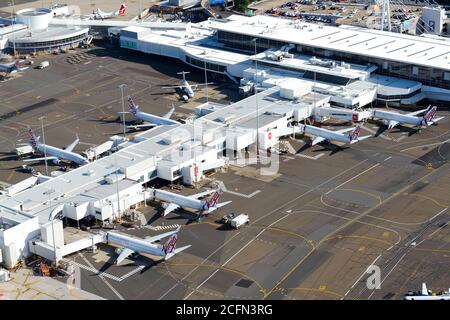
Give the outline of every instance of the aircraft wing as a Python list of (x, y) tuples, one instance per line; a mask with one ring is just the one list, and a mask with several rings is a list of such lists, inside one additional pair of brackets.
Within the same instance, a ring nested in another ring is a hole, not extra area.
[(148, 128), (154, 127), (157, 125), (155, 124), (150, 123), (146, 124), (136, 125), (126, 126), (127, 129), (131, 129)]
[(180, 248), (175, 249), (173, 252), (166, 254), (166, 257), (165, 255), (164, 260), (167, 260), (171, 258), (175, 255), (189, 248), (190, 247), (192, 246), (190, 245), (185, 246)]
[(210, 190), (209, 190), (195, 194), (188, 196), (191, 198), (197, 199), (203, 197), (207, 195), (209, 195), (217, 190), (212, 189)]
[(79, 144), (79, 139), (78, 134), (76, 138), (69, 146), (68, 146), (64, 149), (67, 151), (72, 152), (72, 151), (75, 147), (75, 146)]
[(215, 84), (213, 83), (203, 83), (201, 84), (197, 84), (191, 85), (191, 87), (193, 90), (197, 90), (199, 86), (203, 86)]
[(318, 137), (314, 137), (311, 142), (311, 145), (315, 145), (322, 142), (326, 140), (324, 137), (316, 136)]
[(163, 216), (165, 216), (170, 213), (179, 208), (180, 206), (174, 203), (169, 203), (167, 207), (165, 209), (163, 213)]
[(368, 136), (358, 137), (358, 139), (354, 140), (351, 141), (350, 144), (353, 144), (361, 141), (371, 137), (371, 135), (366, 135)]
[(427, 108), (425, 109), (419, 110), (414, 112), (408, 113), (405, 115), (412, 116), (416, 116), (427, 111), (429, 109)]
[(178, 85), (174, 85), (172, 86), (165, 86), (161, 88), (164, 89), (174, 89), (178, 88), (181, 89), (182, 87)]
[(124, 248), (119, 255), (115, 262), (115, 264), (119, 264), (130, 255), (134, 253), (134, 251), (128, 248)]
[(350, 128), (341, 129), (336, 131), (338, 133), (345, 133), (351, 131), (355, 129), (354, 127), (350, 127)]
[(431, 122), (431, 124), (433, 124), (443, 119), (445, 117), (437, 117), (439, 118), (434, 118)]
[(225, 202), (219, 203), (213, 207), (209, 208), (208, 210), (208, 214), (228, 204), (232, 202), (233, 201), (227, 201)]
[(170, 111), (164, 115), (163, 114), (163, 118), (169, 119), (171, 117), (175, 110), (175, 108), (172, 104), (172, 107)]
[(388, 128), (391, 129), (398, 125), (399, 123), (399, 122), (394, 120), (390, 120), (388, 124)]
[(46, 161), (59, 160), (59, 158), (54, 156), (49, 156), (47, 157), (36, 158), (30, 159), (25, 159), (22, 161), (26, 162), (43, 161), (48, 160)]
[(147, 241), (151, 243), (153, 243), (159, 240), (172, 235), (178, 233), (181, 227), (179, 226), (176, 230), (164, 233), (151, 237), (145, 238), (145, 241)]

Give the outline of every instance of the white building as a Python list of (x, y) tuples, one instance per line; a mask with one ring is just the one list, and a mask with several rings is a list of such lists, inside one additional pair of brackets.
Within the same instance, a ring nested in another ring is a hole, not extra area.
[(441, 35), (443, 30), (444, 24), (446, 17), (446, 12), (444, 8), (438, 6), (434, 7), (422, 7), (422, 14), (420, 20), (421, 27), (419, 28), (425, 33), (429, 33), (439, 35)]
[[(234, 79), (245, 78), (244, 71), (255, 67), (258, 61), (258, 69), (269, 74), (282, 74), (290, 71), (292, 77), (303, 78), (330, 87), (330, 92), (351, 91), (350, 95), (357, 94), (358, 90), (370, 89), (374, 83), (377, 90), (376, 98), (391, 103), (414, 103), (425, 98), (450, 101), (450, 42), (444, 39), (406, 35), (350, 26), (332, 27), (273, 17), (263, 16), (246, 17), (240, 16), (231, 16), (226, 20), (210, 20), (195, 24), (188, 24), (184, 30), (152, 30), (135, 26), (122, 29), (120, 39), (122, 47), (143, 52), (175, 58), (195, 67), (208, 70)], [(343, 102), (336, 98), (336, 105), (344, 105), (361, 108), (367, 102), (366, 98)], [(392, 87), (388, 83), (396, 83)], [(356, 81), (359, 85), (352, 85)]]

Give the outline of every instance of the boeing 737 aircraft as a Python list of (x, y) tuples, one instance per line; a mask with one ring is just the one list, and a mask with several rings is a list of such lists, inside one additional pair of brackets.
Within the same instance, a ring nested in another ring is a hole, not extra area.
[[(188, 196), (179, 195), (165, 190), (154, 189), (154, 198), (165, 203), (163, 206), (165, 210), (162, 215), (165, 216), (168, 214), (181, 207), (181, 208), (194, 209), (196, 213), (201, 215), (210, 213), (232, 202), (233, 201), (227, 201), (222, 203), (218, 203), (220, 195), (219, 194), (219, 190), (210, 190), (192, 195)], [(198, 199), (203, 197), (207, 197), (205, 199), (201, 200)]]
[[(168, 232), (155, 236), (143, 239), (141, 239), (125, 234), (114, 232), (107, 232), (107, 242), (124, 248), (115, 250), (119, 255), (113, 264), (119, 264), (130, 255), (135, 254), (148, 254), (161, 257), (165, 260), (172, 258), (176, 254), (188, 249), (192, 245), (188, 245), (180, 248), (176, 248), (177, 237), (180, 227), (179, 227), (174, 231)], [(168, 236), (171, 236), (164, 245), (157, 244), (153, 243)]]
[(191, 73), (183, 71), (176, 74), (182, 74), (183, 79), (181, 80), (179, 85), (170, 86), (166, 86), (162, 88), (165, 89), (174, 89), (179, 90), (180, 96), (183, 101), (187, 102), (189, 99), (194, 97), (194, 90), (196, 90), (199, 86), (203, 86), (208, 84), (212, 84), (214, 83), (210, 83), (191, 85), (186, 81), (185, 76), (185, 75)]
[(125, 13), (127, 6), (123, 3), (118, 10), (114, 12), (107, 12), (109, 13), (104, 12), (99, 8), (90, 15), (84, 16), (82, 18), (93, 20), (100, 20), (112, 18), (117, 16), (121, 16), (125, 15)]
[(426, 284), (422, 282), (422, 291), (410, 292), (404, 296), (404, 300), (450, 300), (450, 288), (449, 291), (445, 291), (438, 293), (434, 293), (430, 290), (428, 290)]
[[(334, 131), (309, 125), (301, 125), (301, 131), (310, 136), (311, 140), (310, 144), (313, 146), (319, 143), (326, 141), (335, 141), (352, 144), (359, 142), (370, 137), (370, 135), (362, 137), (359, 137), (361, 131), (362, 125), (358, 124), (355, 128), (348, 128), (340, 130)], [(346, 135), (345, 133), (349, 131), (352, 131)]]
[(34, 161), (51, 161), (55, 164), (60, 164), (62, 160), (66, 160), (82, 165), (89, 163), (87, 159), (80, 155), (71, 151), (75, 148), (74, 147), (80, 142), (78, 136), (75, 138), (77, 139), (64, 149), (62, 149), (47, 145), (39, 142), (39, 135), (37, 138), (34, 134), (30, 126), (28, 126), (28, 134), (30, 139), (30, 143), (34, 149), (36, 149), (43, 153), (46, 156), (39, 158), (27, 159), (23, 161), (29, 162)]
[(133, 129), (146, 128), (153, 127), (159, 125), (169, 125), (180, 124), (178, 121), (172, 120), (170, 118), (175, 110), (175, 106), (173, 104), (170, 111), (162, 117), (143, 112), (139, 110), (139, 106), (134, 103), (134, 102), (130, 95), (128, 98), (128, 105), (129, 111), (134, 117), (138, 119), (150, 123), (146, 124), (127, 126), (127, 128)]
[[(412, 125), (418, 127), (427, 127), (434, 124), (440, 120), (445, 117), (435, 118), (437, 111), (437, 107), (430, 105), (428, 108), (406, 114), (401, 114), (393, 112), (378, 110), (374, 110), (374, 117), (382, 119), (384, 125), (388, 126), (389, 130), (393, 128), (399, 124), (405, 124)], [(416, 116), (423, 113), (425, 114), (422, 116)]]

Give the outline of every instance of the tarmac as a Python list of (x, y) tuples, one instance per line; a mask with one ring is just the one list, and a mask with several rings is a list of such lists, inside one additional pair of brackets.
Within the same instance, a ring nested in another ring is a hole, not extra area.
[[(408, 290), (417, 290), (424, 281), (433, 292), (447, 289), (450, 281), (449, 185), (450, 121), (447, 108), (441, 108), (437, 114), (446, 116), (439, 124), (417, 132), (413, 129), (400, 127), (348, 147), (322, 146), (303, 148), (303, 136), (286, 139), (299, 153), (268, 156), (261, 154), (262, 165), (232, 163), (227, 169), (209, 176), (210, 180), (222, 183), (226, 190), (219, 201), (234, 201), (200, 222), (192, 221), (192, 214), (183, 211), (172, 213), (163, 218), (158, 216), (158, 207), (151, 204), (141, 210), (149, 224), (122, 229), (141, 238), (181, 227), (178, 245), (192, 244), (189, 249), (167, 261), (158, 261), (155, 257), (141, 256), (127, 259), (119, 266), (112, 264), (116, 257), (115, 248), (103, 244), (94, 252), (80, 252), (69, 257), (81, 270), (81, 289), (106, 299), (381, 299), (401, 299)], [(93, 49), (36, 58), (36, 62), (50, 60), (50, 67), (43, 70), (29, 69), (14, 79), (0, 83), (0, 104), (2, 116), (0, 120), (0, 180), (6, 184), (20, 181), (30, 175), (17, 170), (23, 163), (11, 153), (16, 143), (26, 141), (25, 127), (30, 124), (40, 134), (40, 116), (45, 115), (44, 124), (46, 143), (61, 147), (69, 144), (78, 132), (82, 143), (74, 150), (78, 153), (123, 131), (117, 117), (122, 108), (119, 84), (126, 83), (125, 95), (131, 94), (144, 111), (159, 114), (166, 113), (173, 101), (177, 106), (175, 118), (182, 118), (190, 114), (195, 106), (205, 101), (205, 91), (198, 91), (195, 98), (187, 104), (181, 102), (176, 94), (165, 92), (160, 86), (178, 83), (176, 72), (189, 69), (180, 62), (123, 50), (97, 47)], [(214, 79), (208, 79), (216, 84), (207, 87), (210, 100), (226, 103), (238, 100), (236, 85)], [(217, 221), (229, 212), (249, 214), (250, 224), (238, 230), (231, 230)], [(366, 271), (371, 264), (380, 267), (380, 289), (372, 289), (367, 285), (371, 278)], [(197, 83), (204, 82), (202, 71), (191, 70), (187, 80)], [(364, 126), (363, 135), (377, 133), (378, 123), (370, 122)], [(67, 63), (68, 57), (83, 53), (87, 57), (80, 63)], [(199, 191), (186, 187), (176, 193), (191, 194)], [(44, 166), (38, 163), (36, 170), (45, 172)]]

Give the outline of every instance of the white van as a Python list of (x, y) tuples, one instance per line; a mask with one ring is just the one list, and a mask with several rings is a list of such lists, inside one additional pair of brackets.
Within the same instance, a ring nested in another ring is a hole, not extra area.
[(40, 63), (37, 67), (39, 69), (43, 69), (49, 66), (49, 62), (48, 61), (44, 61)]

